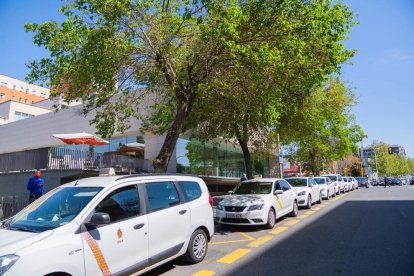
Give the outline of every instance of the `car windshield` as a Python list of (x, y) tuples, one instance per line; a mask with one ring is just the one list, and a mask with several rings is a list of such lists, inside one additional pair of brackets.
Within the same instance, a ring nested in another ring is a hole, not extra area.
[(362, 177), (356, 177), (356, 179), (358, 182), (362, 182), (366, 181), (366, 178)]
[(292, 185), (290, 186), (297, 187), (306, 187), (307, 185), (307, 179), (301, 178), (291, 178), (289, 179), (285, 179)]
[(332, 181), (337, 181), (337, 176), (333, 175), (329, 175), (325, 177), (331, 178), (329, 179)]
[(12, 230), (34, 232), (41, 232), (59, 227), (69, 222), (77, 216), (80, 212), (102, 188), (100, 187), (59, 187), (37, 200), (31, 204), (6, 223), (3, 227)]
[(247, 182), (243, 182), (239, 185), (233, 190), (233, 194), (267, 194), (271, 193), (272, 187), (272, 182), (265, 182), (253, 181), (249, 181)]
[(326, 179), (324, 178), (314, 178), (315, 182), (318, 184), (323, 185), (321, 184), (326, 184)]

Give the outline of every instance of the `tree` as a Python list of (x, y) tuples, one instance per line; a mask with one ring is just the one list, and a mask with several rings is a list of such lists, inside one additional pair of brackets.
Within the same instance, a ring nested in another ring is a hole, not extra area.
[(193, 126), (197, 128), (193, 135), (202, 140), (208, 140), (219, 137), (225, 140), (237, 140), (243, 152), (246, 166), (247, 178), (253, 178), (253, 172), (250, 150), (269, 153), (274, 147), (276, 135), (273, 129), (279, 122), (280, 115), (286, 113), (308, 96), (313, 87), (319, 86), (326, 76), (340, 70), (340, 64), (347, 60), (353, 55), (353, 51), (346, 50), (342, 43), (353, 23), (352, 13), (343, 5), (339, 3), (332, 5), (330, 1), (291, 1), (246, 1), (242, 6), (242, 14), (246, 15), (246, 20), (241, 22), (240, 40), (245, 41), (252, 40), (256, 42), (249, 50), (241, 53), (237, 64), (214, 78), (211, 85), (206, 88), (208, 92), (202, 95), (202, 99), (195, 104)]
[[(412, 172), (412, 159), (407, 158), (398, 154), (388, 154), (388, 146), (386, 143), (376, 141), (371, 146), (375, 151), (377, 156), (378, 170), (380, 176), (400, 176), (408, 174)], [(375, 169), (376, 163), (375, 159), (371, 155), (370, 162), (370, 166)]]
[(345, 158), (358, 150), (357, 143), (361, 141), (365, 136), (364, 132), (355, 122), (355, 118), (350, 112), (350, 108), (355, 102), (355, 98), (351, 91), (337, 78), (332, 78), (323, 86), (312, 91), (309, 97), (304, 99), (303, 104), (297, 107), (291, 111), (289, 118), (283, 118), (279, 127), (282, 140), (287, 144), (293, 143), (297, 159), (302, 163), (306, 163), (308, 169), (316, 176), (324, 165), (334, 160)]

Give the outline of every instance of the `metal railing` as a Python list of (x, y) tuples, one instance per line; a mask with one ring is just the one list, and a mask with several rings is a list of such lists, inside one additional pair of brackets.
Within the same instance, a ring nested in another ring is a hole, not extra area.
[(1, 196), (0, 199), (0, 221), (8, 218), (15, 215), (17, 213), (24, 208), (29, 204), (29, 194), (27, 193), (20, 193), (22, 194), (18, 194), (6, 196)]
[(136, 172), (149, 171), (150, 165), (150, 161), (149, 160), (116, 154), (112, 152), (104, 153), (99, 153), (81, 150), (75, 150), (62, 147), (52, 147), (50, 148), (45, 148), (18, 152), (2, 154), (0, 154), (0, 173), (28, 171), (36, 169), (74, 169), (99, 170), (100, 168), (113, 167), (118, 172)]

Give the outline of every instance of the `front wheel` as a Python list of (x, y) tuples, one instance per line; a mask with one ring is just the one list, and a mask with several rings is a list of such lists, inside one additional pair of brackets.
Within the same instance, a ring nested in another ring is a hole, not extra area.
[(192, 235), (185, 255), (185, 259), (190, 263), (193, 264), (198, 263), (202, 261), (206, 255), (208, 247), (208, 241), (206, 233), (201, 229), (197, 229)]
[(264, 226), (268, 229), (272, 229), (274, 227), (276, 220), (276, 216), (275, 211), (271, 208), (269, 211), (268, 215), (268, 219), (266, 225)]
[(309, 194), (306, 208), (309, 209), (311, 209), (312, 205), (311, 197)]
[(293, 209), (291, 213), (290, 214), (291, 217), (297, 217), (298, 215), (298, 205), (296, 201), (294, 201), (293, 205)]

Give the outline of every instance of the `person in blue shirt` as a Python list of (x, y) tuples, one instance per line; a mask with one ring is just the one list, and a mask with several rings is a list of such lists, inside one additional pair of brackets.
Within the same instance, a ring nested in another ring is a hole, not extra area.
[(31, 203), (42, 196), (44, 193), (44, 181), (41, 177), (41, 173), (38, 169), (32, 177), (31, 176), (27, 184), (27, 190), (31, 191), (30, 192), (29, 198), (29, 202)]

